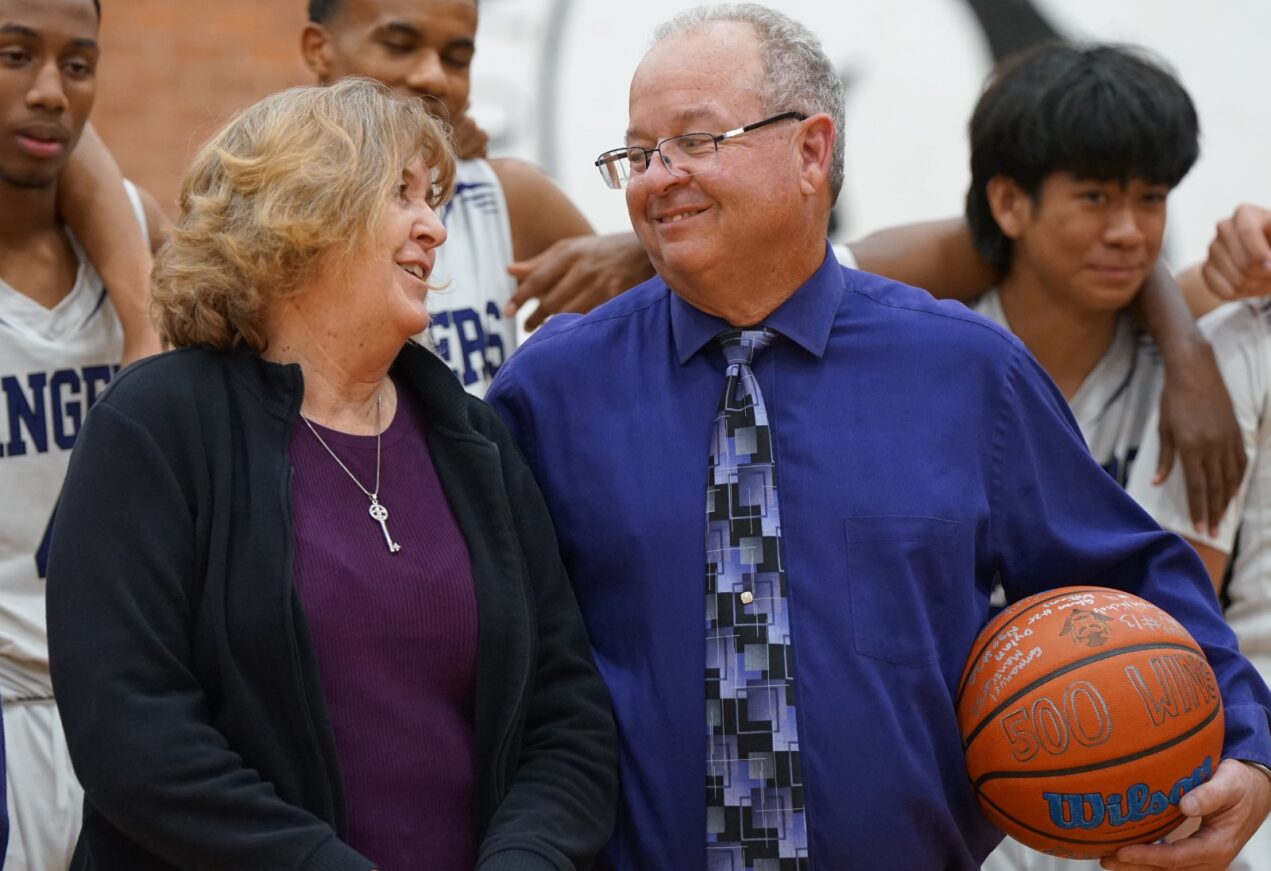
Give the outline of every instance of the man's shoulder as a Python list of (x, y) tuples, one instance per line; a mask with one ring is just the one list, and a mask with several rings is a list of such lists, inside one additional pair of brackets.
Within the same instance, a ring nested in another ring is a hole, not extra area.
[(919, 340), (937, 343), (950, 342), (968, 346), (980, 346), (994, 354), (1021, 347), (1019, 340), (1007, 329), (958, 301), (936, 299), (924, 290), (877, 275), (844, 267), (844, 288), (848, 296), (845, 311), (848, 317), (865, 318), (877, 328), (892, 330)]
[(499, 370), (485, 398), (497, 406), (510, 395), (526, 392), (538, 393), (541, 386), (570, 384), (573, 391), (596, 389), (595, 374), (635, 363), (656, 344), (658, 337), (669, 342), (669, 290), (656, 276), (585, 314), (557, 314), (552, 316), (515, 351)]

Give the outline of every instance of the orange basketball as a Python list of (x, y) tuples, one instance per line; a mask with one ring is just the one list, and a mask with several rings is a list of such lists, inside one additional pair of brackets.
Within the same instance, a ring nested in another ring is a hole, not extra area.
[(978, 635), (960, 681), (955, 705), (969, 772), (982, 810), (991, 822), (1026, 845), (1053, 855), (1084, 859), (1105, 856), (1128, 844), (1151, 842), (1165, 835), (1182, 822), (1177, 800), (1210, 777), (1221, 759), (1224, 717), (1216, 679), (1196, 642), (1176, 620), (1145, 600), (1121, 591), (1096, 587), (1067, 587), (1029, 597), (1004, 610)]

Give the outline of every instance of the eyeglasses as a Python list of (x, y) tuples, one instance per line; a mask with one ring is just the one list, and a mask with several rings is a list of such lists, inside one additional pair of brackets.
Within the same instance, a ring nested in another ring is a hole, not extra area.
[(621, 189), (626, 187), (632, 175), (639, 175), (649, 167), (653, 154), (657, 152), (663, 165), (670, 174), (683, 177), (711, 169), (718, 163), (719, 143), (784, 120), (806, 120), (807, 116), (801, 112), (788, 111), (717, 135), (703, 132), (694, 132), (660, 140), (653, 149), (633, 146), (610, 150), (601, 154), (595, 163), (609, 189)]

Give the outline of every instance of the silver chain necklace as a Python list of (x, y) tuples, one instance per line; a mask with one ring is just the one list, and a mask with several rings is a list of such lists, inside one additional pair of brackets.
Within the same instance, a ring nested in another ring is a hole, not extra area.
[(324, 440), (310, 421), (301, 414), (301, 418), (318, 441), (355, 484), (370, 500), (369, 515), (382, 529), (390, 553), (398, 553), (402, 547), (392, 539), (386, 524), (389, 514), (387, 508), (379, 502), (378, 495), (380, 490), (381, 450), (382, 435), (381, 422), (381, 394), (376, 395), (376, 474), (374, 491), (367, 490)]

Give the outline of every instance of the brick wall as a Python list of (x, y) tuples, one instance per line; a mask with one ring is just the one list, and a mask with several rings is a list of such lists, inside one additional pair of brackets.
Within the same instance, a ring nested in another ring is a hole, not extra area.
[(97, 100), (92, 119), (128, 176), (153, 194), (164, 208), (173, 213), (181, 174), (194, 151), (233, 112), (278, 89), (313, 81), (299, 56), (299, 30), (305, 18), (306, 0), (103, 0), (102, 53)]

